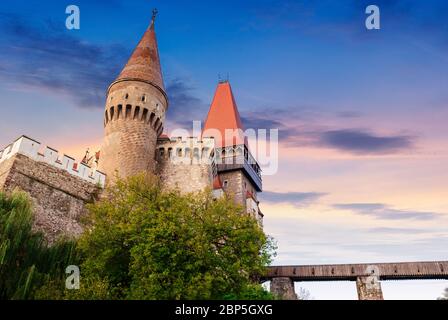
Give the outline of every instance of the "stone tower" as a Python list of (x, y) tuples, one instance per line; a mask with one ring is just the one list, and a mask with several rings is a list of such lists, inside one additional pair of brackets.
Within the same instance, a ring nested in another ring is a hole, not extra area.
[(156, 11), (153, 11), (153, 16), (150, 24), (119, 76), (109, 86), (106, 97), (104, 120), (105, 131), (99, 164), (100, 170), (108, 176), (108, 182), (113, 181), (116, 174), (121, 177), (127, 177), (143, 172), (155, 172), (155, 154), (157, 139), (163, 130), (163, 125), (168, 104), (167, 95), (164, 88), (156, 37), (154, 26)]
[(231, 87), (229, 81), (220, 81), (217, 88), (204, 125), (203, 137), (213, 137), (215, 141), (215, 151), (218, 175), (219, 181), (216, 181), (222, 188), (225, 193), (232, 196), (237, 204), (242, 205), (246, 212), (252, 215), (261, 222), (263, 215), (259, 209), (258, 204), (257, 193), (262, 191), (262, 183), (260, 167), (250, 152), (248, 142), (244, 134), (244, 129)]

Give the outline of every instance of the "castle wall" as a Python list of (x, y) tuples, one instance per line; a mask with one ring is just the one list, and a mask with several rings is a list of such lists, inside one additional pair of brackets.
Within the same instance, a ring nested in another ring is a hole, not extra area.
[(242, 205), (245, 209), (246, 203), (246, 199), (245, 194), (243, 191), (243, 182), (244, 178), (243, 174), (241, 170), (235, 170), (233, 171), (220, 172), (219, 174), (223, 187), (224, 192), (232, 197), (237, 205)]
[(91, 202), (101, 189), (98, 185), (85, 180), (70, 173), (65, 170), (56, 167), (48, 163), (37, 161), (19, 153), (17, 153), (0, 163), (0, 189), (7, 192), (18, 188), (26, 192), (30, 195), (33, 204), (34, 222), (34, 229), (44, 232), (46, 238), (51, 245), (59, 236), (78, 237), (83, 231), (80, 221), (81, 217), (86, 213), (85, 204)]
[(182, 193), (197, 192), (212, 187), (213, 177), (216, 172), (216, 168), (214, 162), (214, 139), (206, 138), (202, 141), (195, 138), (190, 138), (183, 140), (179, 138), (173, 139), (160, 139), (157, 148), (157, 172), (163, 182), (164, 188), (169, 189), (179, 189)]

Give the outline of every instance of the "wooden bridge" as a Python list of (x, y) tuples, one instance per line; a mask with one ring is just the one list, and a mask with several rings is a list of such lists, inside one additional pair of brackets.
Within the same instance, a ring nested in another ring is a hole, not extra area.
[(423, 279), (441, 279), (448, 280), (448, 261), (433, 261), (431, 262), (411, 262), (389, 263), (353, 264), (317, 265), (277, 266), (269, 267), (266, 275), (261, 278), (262, 281), (271, 281), (271, 291), (286, 299), (295, 299), (294, 282), (311, 281), (356, 281), (359, 300), (376, 300), (383, 299), (380, 280), (400, 280)]

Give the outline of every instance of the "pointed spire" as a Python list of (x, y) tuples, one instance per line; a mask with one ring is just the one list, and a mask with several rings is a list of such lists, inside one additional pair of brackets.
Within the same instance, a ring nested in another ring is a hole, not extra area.
[[(244, 129), (233, 94), (229, 81), (220, 81), (218, 85), (204, 125), (203, 136), (206, 137), (214, 137), (215, 139), (216, 147), (223, 147), (247, 143), (246, 140), (242, 134)], [(229, 130), (234, 132), (235, 136), (229, 135)], [(215, 136), (219, 133), (215, 131), (219, 131), (220, 137)], [(226, 134), (226, 129), (227, 131), (227, 137)]]
[(153, 29), (154, 29), (155, 21), (158, 11), (155, 7), (152, 12), (152, 17), (150, 25), (150, 27), (148, 28)]
[(140, 80), (148, 82), (156, 86), (165, 94), (165, 92), (162, 75), (158, 50), (156, 35), (154, 25), (157, 12), (157, 9), (153, 9), (151, 22), (137, 46), (133, 52), (127, 63), (115, 81), (124, 80)]

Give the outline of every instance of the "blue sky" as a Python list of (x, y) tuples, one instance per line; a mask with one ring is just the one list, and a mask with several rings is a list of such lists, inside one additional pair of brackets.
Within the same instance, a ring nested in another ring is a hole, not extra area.
[[(372, 1), (349, 0), (293, 1), (258, 0), (230, 1), (32, 1), (3, 1), (0, 5), (0, 113), (0, 145), (6, 145), (23, 133), (79, 158), (87, 147), (97, 147), (101, 144), (104, 92), (126, 61), (148, 24), (153, 6), (158, 8), (156, 27), (164, 77), (170, 101), (168, 128), (174, 128), (188, 120), (204, 120), (220, 74), (225, 78), (228, 73), (246, 128), (280, 128), (280, 165), (278, 174), (264, 177), (264, 197), (265, 229), (279, 241), (279, 253), (275, 263), (302, 264), (448, 259), (448, 187), (447, 153), (448, 85), (448, 22), (445, 17), (448, 7), (447, 1), (390, 0)], [(439, 281), (385, 284), (385, 297), (436, 298), (447, 284)], [(367, 4), (377, 4), (381, 11), (381, 30), (367, 31), (364, 25)], [(81, 11), (81, 29), (69, 31), (65, 27), (65, 7), (70, 4), (77, 4)], [(324, 284), (306, 284), (315, 298), (327, 298), (329, 293)], [(353, 298), (352, 283), (341, 284), (339, 298)]]

